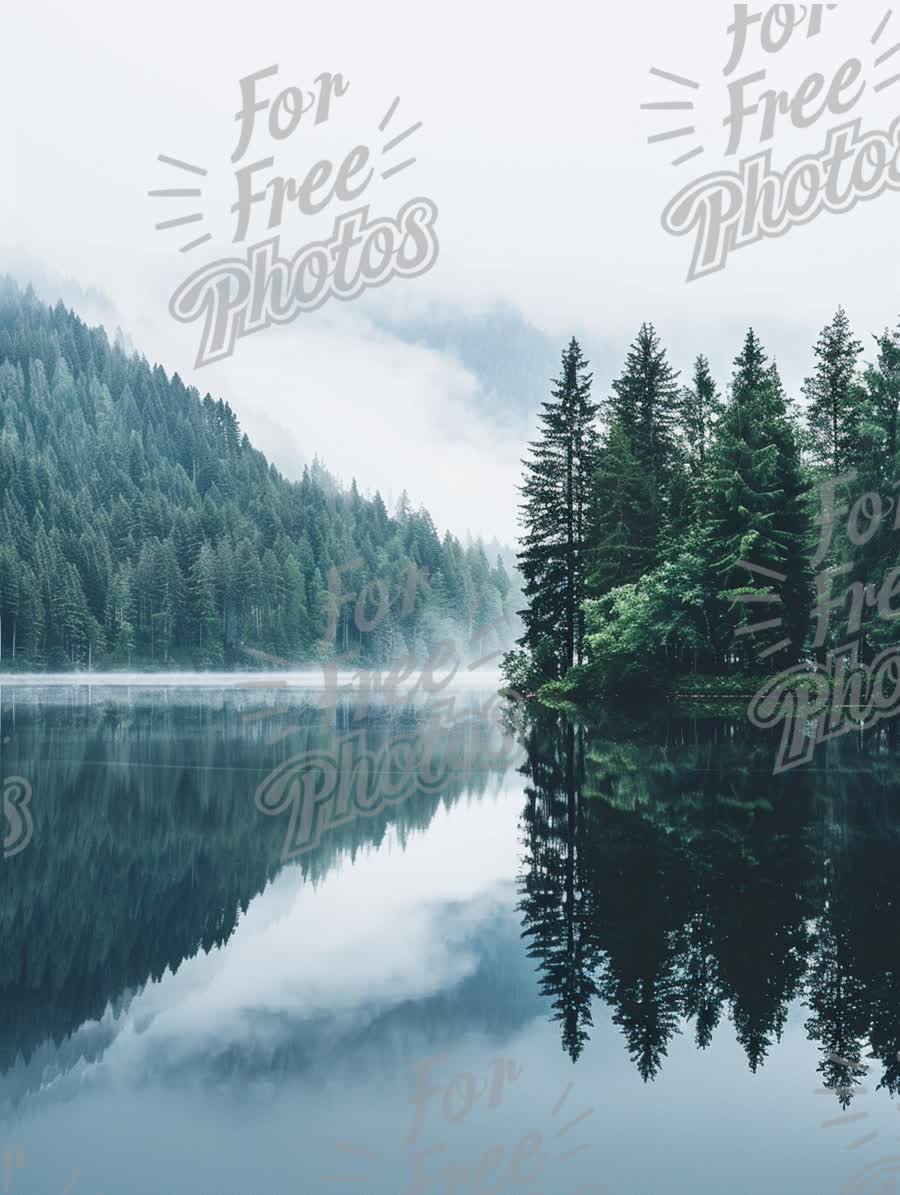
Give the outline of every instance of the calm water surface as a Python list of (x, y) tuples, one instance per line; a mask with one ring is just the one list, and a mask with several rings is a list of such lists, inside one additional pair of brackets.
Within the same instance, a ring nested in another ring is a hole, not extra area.
[(446, 731), (423, 706), (343, 701), (328, 710), (311, 691), (2, 687), (2, 765), (11, 799), (16, 776), (30, 784), (33, 837), (0, 863), (0, 1184), (15, 1195), (141, 1195), (152, 1192), (282, 1195), (524, 1192), (569, 1195), (892, 1192), (900, 1172), (900, 968), (900, 763), (892, 731), (830, 744), (808, 769), (773, 778), (775, 744), (740, 718), (622, 718), (578, 726), (550, 714), (528, 724), (521, 743), (499, 736), (491, 693), (463, 692)]

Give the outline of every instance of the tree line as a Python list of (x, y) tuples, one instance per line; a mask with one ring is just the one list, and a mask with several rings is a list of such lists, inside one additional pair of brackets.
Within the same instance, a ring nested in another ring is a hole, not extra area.
[[(819, 635), (812, 617), (818, 597), (816, 574), (838, 569), (837, 600), (854, 585), (882, 588), (896, 565), (898, 537), (888, 513), (896, 487), (900, 399), (900, 332), (885, 331), (874, 338), (873, 360), (866, 363), (845, 311), (840, 308), (815, 344), (813, 369), (803, 385), (803, 407), (787, 395), (776, 363), (770, 359), (754, 330), (748, 330), (724, 393), (701, 354), (683, 385), (652, 323), (643, 325), (607, 398), (595, 402), (590, 368), (574, 337), (563, 353), (561, 372), (539, 414), (539, 432), (524, 463), (519, 567), (525, 584), (524, 634), (503, 665), (510, 682), (532, 694), (550, 682), (551, 688), (617, 691), (667, 684), (682, 674), (774, 673), (824, 654), (841, 636), (840, 615)], [(851, 509), (859, 495), (872, 494), (860, 534), (836, 521), (823, 559), (819, 559), (822, 485), (830, 480), (834, 507)], [(864, 601), (858, 634), (861, 660), (871, 659), (892, 637), (891, 622)]]
[(495, 544), (492, 560), (481, 542), (465, 545), (448, 533), (440, 537), (426, 509), (413, 509), (405, 492), (391, 513), (379, 493), (363, 498), (355, 483), (344, 490), (316, 459), (299, 481), (288, 481), (251, 444), (228, 403), (206, 396), (109, 340), (103, 328), (89, 328), (62, 304), (49, 308), (8, 280), (0, 285), (0, 669), (30, 670), (88, 667), (259, 667), (264, 652), (296, 665), (339, 656), (349, 663), (388, 664), (403, 656), (426, 658), (447, 638), (475, 641), (480, 652), (507, 643), (516, 602), (513, 582)]

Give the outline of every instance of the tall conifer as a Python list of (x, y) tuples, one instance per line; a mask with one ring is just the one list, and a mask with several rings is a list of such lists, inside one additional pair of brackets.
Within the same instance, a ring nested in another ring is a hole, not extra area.
[[(799, 659), (808, 632), (811, 604), (810, 523), (805, 503), (807, 488), (801, 470), (797, 431), (790, 419), (782, 386), (752, 328), (735, 365), (729, 401), (719, 422), (710, 461), (707, 538), (712, 567), (720, 579), (724, 629), (733, 632), (734, 652), (747, 665), (755, 658), (780, 668)], [(780, 650), (764, 656), (774, 646)]]
[(691, 385), (683, 390), (681, 397), (680, 418), (685, 454), (691, 475), (694, 479), (700, 478), (704, 470), (716, 423), (721, 413), (722, 404), (716, 384), (711, 374), (707, 358), (701, 355), (696, 358)]
[(852, 468), (858, 459), (859, 432), (862, 415), (862, 391), (857, 375), (859, 354), (863, 351), (862, 344), (853, 337), (846, 312), (840, 306), (831, 323), (824, 328), (815, 347), (816, 365), (814, 374), (804, 382), (803, 392), (808, 402), (807, 417), (813, 440), (816, 463), (836, 476)]
[(521, 613), (526, 631), (519, 645), (554, 678), (582, 660), (583, 646), (587, 524), (590, 488), (597, 460), (596, 406), (590, 397), (592, 378), (578, 342), (573, 338), (562, 355), (561, 373), (539, 417), (541, 425), (541, 437), (530, 445), (531, 460), (524, 462), (522, 521), (524, 530), (519, 558), (528, 608)]

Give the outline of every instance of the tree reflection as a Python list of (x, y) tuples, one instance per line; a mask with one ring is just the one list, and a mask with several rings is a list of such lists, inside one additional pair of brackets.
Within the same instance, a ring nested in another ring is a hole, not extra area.
[(520, 900), (523, 928), (555, 1020), (561, 1023), (563, 1048), (575, 1061), (590, 1035), (592, 998), (606, 1002), (638, 1072), (648, 1081), (658, 1075), (674, 1034), (690, 1029), (699, 1048), (708, 1048), (714, 1031), (727, 1017), (753, 1071), (761, 1067), (782, 1036), (790, 1005), (800, 998), (807, 1008), (806, 1033), (821, 1046), (821, 1080), (847, 1106), (863, 1078), (859, 1060), (880, 1062), (882, 1083), (893, 1093), (900, 1089), (900, 977), (897, 946), (900, 928), (900, 811), (895, 804), (900, 767), (892, 752), (896, 728), (831, 743), (812, 768), (773, 777), (771, 744), (741, 718), (684, 719), (652, 724), (633, 716), (574, 724), (562, 715), (545, 714), (533, 721), (528, 738)]

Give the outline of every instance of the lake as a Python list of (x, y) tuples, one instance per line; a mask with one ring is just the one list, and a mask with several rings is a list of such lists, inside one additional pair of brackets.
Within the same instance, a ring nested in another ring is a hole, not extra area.
[(224, 1195), (495, 1193), (610, 1195), (890, 1192), (900, 1175), (896, 1094), (900, 1085), (900, 822), (895, 724), (825, 744), (809, 766), (773, 776), (777, 742), (741, 715), (643, 712), (573, 722), (549, 712), (505, 720), (492, 688), (471, 684), (426, 702), (323, 694), (309, 685), (205, 687), (136, 681), (131, 685), (3, 685), (0, 698), (7, 846), (0, 872), (0, 1138), (3, 1189), (17, 1195), (142, 1195), (159, 1191)]

